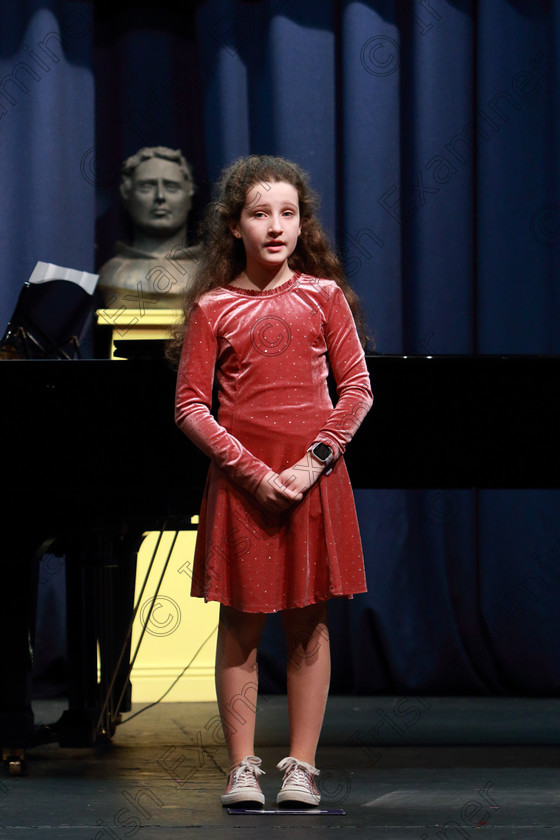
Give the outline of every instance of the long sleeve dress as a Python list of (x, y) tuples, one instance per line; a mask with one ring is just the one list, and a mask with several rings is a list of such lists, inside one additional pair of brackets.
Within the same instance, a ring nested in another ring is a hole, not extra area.
[[(281, 286), (260, 292), (225, 285), (201, 296), (189, 321), (178, 371), (176, 395), (176, 424), (211, 460), (201, 508), (190, 594), (250, 612), (271, 612), (309, 605), (332, 597), (348, 597), (366, 590), (363, 556), (351, 485), (342, 454), (373, 402), (367, 367), (350, 308), (337, 283), (296, 273)], [(269, 470), (279, 473), (296, 463), (317, 440), (333, 448), (336, 461), (331, 474), (325, 474), (304, 494), (303, 500), (282, 513), (269, 513), (255, 499), (254, 492)], [(329, 365), (336, 383), (338, 399), (334, 408), (327, 385)], [(211, 412), (215, 376), (217, 381), (218, 412), (216, 420)]]

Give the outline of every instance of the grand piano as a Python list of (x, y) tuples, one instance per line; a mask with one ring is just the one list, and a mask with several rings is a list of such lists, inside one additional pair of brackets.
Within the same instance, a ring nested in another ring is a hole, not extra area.
[[(127, 360), (16, 360), (0, 362), (0, 386), (3, 397), (0, 432), (4, 446), (2, 596), (0, 615), (0, 742), (15, 773), (21, 769), (24, 750), (48, 738), (64, 745), (88, 745), (112, 736), (119, 715), (129, 704), (127, 633), (130, 628), (135, 555), (143, 529), (179, 529), (198, 508), (208, 462), (173, 424), (174, 373), (155, 342), (150, 352), (120, 350)], [(401, 488), (550, 488), (560, 486), (560, 452), (557, 440), (560, 423), (560, 356), (397, 356), (372, 354), (367, 359), (375, 396), (374, 406), (347, 451), (347, 461), (354, 487)], [(36, 728), (30, 701), (37, 558), (55, 540), (59, 541), (67, 557), (68, 639), (71, 680), (67, 712), (53, 726)], [(97, 647), (101, 656), (101, 678), (97, 670)]]

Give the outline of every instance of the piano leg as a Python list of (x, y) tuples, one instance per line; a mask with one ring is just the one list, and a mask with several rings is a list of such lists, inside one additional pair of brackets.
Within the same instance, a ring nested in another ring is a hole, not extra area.
[[(20, 531), (8, 528), (4, 537), (4, 554), (2, 566), (2, 587), (4, 595), (0, 609), (0, 675), (0, 744), (3, 758), (11, 773), (21, 773), (24, 768), (24, 750), (35, 743), (34, 715), (31, 704), (31, 692), (36, 609), (40, 552), (36, 550), (40, 539), (27, 525)], [(11, 524), (18, 519), (7, 519)]]
[(84, 545), (73, 541), (68, 542), (66, 570), (67, 638), (67, 650), (69, 675), (68, 688), (68, 707), (57, 723), (59, 746), (70, 747), (89, 746), (96, 742), (96, 725), (99, 706), (99, 693), (97, 677), (97, 612), (99, 604), (98, 579), (99, 571), (95, 564), (95, 557), (87, 543), (91, 538), (91, 534), (85, 533)]
[[(101, 661), (101, 690), (104, 698), (110, 690), (110, 697), (105, 710), (105, 719), (104, 728), (109, 728), (119, 721), (121, 713), (130, 711), (132, 689), (129, 677), (131, 642), (131, 627), (134, 598), (137, 555), (144, 538), (143, 529), (131, 529), (115, 541), (113, 549), (118, 559), (117, 563), (105, 568), (105, 573), (102, 580), (100, 639)], [(118, 605), (114, 610), (106, 610), (103, 606), (113, 602)]]
[[(42, 742), (57, 740), (61, 746), (88, 746), (112, 736), (117, 722), (116, 705), (122, 696), (123, 700), (118, 711), (129, 711), (131, 690), (129, 681), (130, 639), (125, 641), (132, 614), (137, 550), (143, 538), (139, 532), (123, 539), (118, 529), (104, 531), (88, 529), (63, 540), (66, 557), (67, 640), (69, 672), (68, 707), (58, 722), (36, 728), (31, 700), (36, 611), (40, 558), (47, 549), (49, 542), (41, 542), (48, 530), (45, 524), (37, 523), (37, 530), (28, 528), (19, 533), (5, 535), (2, 568), (2, 589), (4, 596), (0, 611), (0, 743), (3, 761), (11, 774), (25, 772), (25, 750)], [(116, 675), (108, 702), (104, 704), (105, 694), (116, 671)], [(98, 680), (98, 647), (102, 674)], [(99, 724), (102, 705), (106, 705), (101, 724)]]
[[(133, 604), (137, 549), (142, 540), (141, 533), (125, 539), (121, 537), (119, 527), (114, 529), (89, 531), (84, 541), (84, 534), (69, 550), (72, 556), (66, 566), (67, 582), (67, 635), (68, 639), (69, 683), (68, 708), (57, 723), (60, 746), (88, 746), (113, 736), (119, 713), (130, 709), (131, 686), (128, 677), (130, 654), (130, 639), (126, 640), (126, 632), (130, 622)], [(124, 700), (117, 709), (121, 695)], [(98, 677), (98, 657), (100, 668)]]

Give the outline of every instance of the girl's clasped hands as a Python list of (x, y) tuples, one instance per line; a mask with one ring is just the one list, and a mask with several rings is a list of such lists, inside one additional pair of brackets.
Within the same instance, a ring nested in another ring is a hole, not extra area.
[(279, 474), (271, 470), (265, 476), (259, 485), (255, 494), (257, 501), (270, 512), (277, 513), (285, 511), (302, 500), (305, 494), (316, 482), (323, 472), (323, 466), (316, 461), (310, 452), (306, 452), (304, 457), (291, 467), (284, 470)]

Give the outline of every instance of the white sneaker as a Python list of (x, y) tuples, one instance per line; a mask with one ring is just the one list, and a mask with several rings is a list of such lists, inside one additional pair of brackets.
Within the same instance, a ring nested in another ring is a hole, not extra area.
[(315, 806), (320, 804), (320, 795), (317, 788), (316, 778), (321, 772), (314, 767), (293, 757), (287, 757), (278, 763), (277, 768), (285, 773), (281, 790), (277, 796), (277, 804), (291, 802)]
[(261, 790), (258, 780), (258, 776), (265, 773), (260, 769), (261, 759), (255, 756), (247, 756), (229, 773), (224, 794), (221, 797), (222, 805), (226, 806), (242, 802), (255, 803), (262, 805), (265, 803), (265, 797)]

